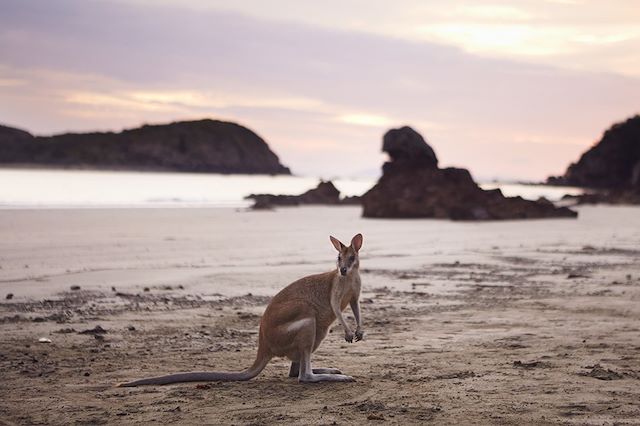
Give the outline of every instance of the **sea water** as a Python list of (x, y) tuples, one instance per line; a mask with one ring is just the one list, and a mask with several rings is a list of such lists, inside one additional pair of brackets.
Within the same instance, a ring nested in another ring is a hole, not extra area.
[[(299, 194), (316, 186), (321, 179), (317, 177), (252, 175), (227, 175), (165, 172), (146, 172), (22, 169), (0, 169), (0, 208), (90, 208), (113, 207), (247, 207), (252, 203), (244, 198), (251, 193)], [(580, 193), (579, 189), (530, 185), (506, 184), (494, 182), (480, 185), (486, 189), (500, 188), (507, 197), (519, 195), (528, 199), (536, 199), (543, 196), (551, 200), (557, 200), (567, 193)], [(361, 195), (374, 185), (378, 178), (331, 178), (343, 196)]]

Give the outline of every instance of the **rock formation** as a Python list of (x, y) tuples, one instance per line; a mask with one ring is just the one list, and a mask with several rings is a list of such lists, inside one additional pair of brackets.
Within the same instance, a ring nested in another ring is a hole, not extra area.
[(46, 137), (35, 137), (21, 130), (0, 126), (0, 164), (6, 166), (34, 166), (72, 168), (146, 170), (221, 173), (274, 174), (290, 174), (289, 169), (280, 164), (278, 157), (269, 148), (265, 141), (249, 129), (234, 123), (206, 119), (201, 121), (179, 122), (163, 125), (147, 125), (118, 133), (69, 133)]
[(583, 154), (578, 162), (571, 164), (563, 176), (553, 176), (548, 178), (547, 183), (553, 185), (565, 185), (589, 188), (589, 192), (576, 196), (566, 196), (565, 199), (573, 201), (577, 204), (640, 204), (640, 114), (628, 119), (624, 122), (615, 124), (606, 131), (599, 142)]
[(636, 115), (623, 122), (615, 124), (606, 131), (599, 142), (583, 154), (577, 162), (570, 165), (564, 175), (559, 177), (550, 177), (547, 183), (596, 188), (621, 190), (628, 189), (640, 189), (640, 115)]
[(631, 189), (623, 190), (600, 190), (593, 192), (589, 192), (578, 195), (566, 195), (561, 199), (571, 205), (598, 204), (631, 205), (636, 205), (640, 204), (640, 191)]
[(383, 175), (375, 186), (362, 196), (363, 216), (375, 218), (444, 218), (456, 220), (484, 220), (562, 217), (576, 217), (577, 213), (567, 208), (557, 208), (549, 202), (524, 200), (520, 197), (504, 197), (499, 189), (487, 191), (481, 189), (473, 180), (468, 170), (456, 168), (438, 169), (436, 155), (419, 134), (409, 127), (390, 130), (383, 138), (383, 151), (388, 152), (391, 160), (383, 165)]
[(405, 168), (414, 165), (421, 168), (430, 168), (437, 169), (438, 161), (435, 153), (420, 134), (408, 126), (401, 127), (403, 128), (389, 130), (383, 137), (383, 151), (388, 153), (390, 157), (393, 161), (385, 164), (386, 167), (392, 167), (398, 165)]
[(316, 188), (309, 190), (302, 194), (296, 195), (252, 194), (244, 198), (254, 200), (253, 209), (270, 209), (276, 206), (291, 206), (315, 204), (326, 205), (351, 204), (359, 204), (359, 197), (347, 197), (341, 200), (339, 191), (331, 181), (321, 181)]

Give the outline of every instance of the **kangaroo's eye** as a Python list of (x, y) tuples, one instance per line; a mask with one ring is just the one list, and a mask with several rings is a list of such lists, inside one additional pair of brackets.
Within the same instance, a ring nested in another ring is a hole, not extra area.
[(350, 256), (349, 261), (352, 262), (355, 260), (355, 256)]
[(338, 255), (338, 261), (341, 261), (342, 260), (340, 255)]

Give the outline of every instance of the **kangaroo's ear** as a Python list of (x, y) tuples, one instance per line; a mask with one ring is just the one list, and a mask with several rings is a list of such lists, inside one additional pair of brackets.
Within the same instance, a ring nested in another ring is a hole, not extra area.
[(359, 233), (353, 237), (351, 241), (351, 246), (355, 249), (353, 250), (359, 251), (361, 247), (363, 242), (363, 238), (362, 234)]
[(344, 244), (342, 243), (337, 239), (332, 236), (330, 236), (330, 239), (333, 245), (336, 249), (338, 251), (340, 251), (345, 248)]

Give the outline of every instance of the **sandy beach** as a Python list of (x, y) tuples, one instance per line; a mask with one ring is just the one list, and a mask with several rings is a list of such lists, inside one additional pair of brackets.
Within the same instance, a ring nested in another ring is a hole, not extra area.
[[(0, 424), (107, 424), (152, 422), (194, 424), (360, 424), (370, 422), (404, 424), (640, 424), (640, 216), (638, 208), (626, 207), (580, 207), (578, 220), (566, 219), (473, 223), (432, 220), (362, 220), (359, 207), (306, 207), (257, 212), (225, 208), (0, 210)], [(360, 271), (363, 279), (362, 309), (366, 339), (360, 343), (346, 344), (338, 324), (315, 354), (314, 366), (335, 367), (354, 377), (357, 382), (302, 385), (287, 377), (288, 361), (275, 359), (258, 377), (249, 382), (186, 384), (161, 387), (115, 388), (116, 383), (157, 374), (194, 370), (240, 370), (254, 361), (259, 318), (270, 297), (294, 279), (333, 268), (335, 253), (327, 237), (331, 234), (347, 242), (356, 231), (364, 234)]]

